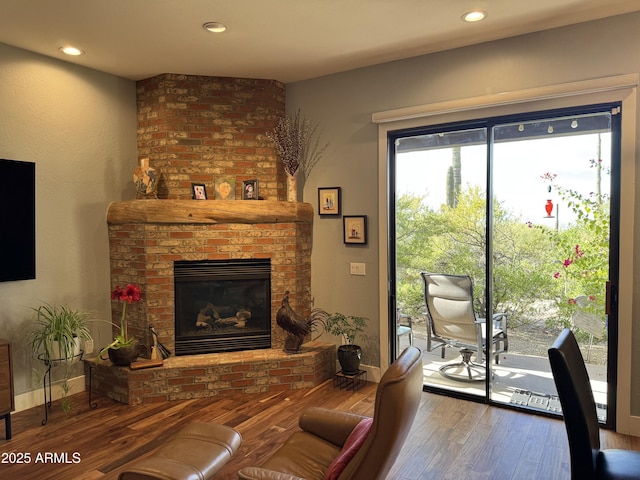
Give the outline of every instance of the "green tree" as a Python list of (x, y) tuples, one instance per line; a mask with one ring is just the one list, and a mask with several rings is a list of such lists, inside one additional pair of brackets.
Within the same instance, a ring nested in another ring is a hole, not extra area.
[[(541, 305), (539, 301), (553, 285), (551, 274), (553, 264), (545, 256), (554, 251), (550, 240), (539, 231), (530, 228), (518, 217), (509, 212), (502, 203), (495, 201), (493, 208), (493, 271), (492, 312), (508, 312), (511, 326), (526, 323), (536, 316)], [(441, 219), (445, 232), (434, 239), (434, 254), (432, 258), (434, 271), (457, 274), (469, 274), (474, 283), (474, 300), (478, 314), (485, 317), (488, 309), (485, 300), (486, 276), (486, 208), (485, 193), (480, 187), (472, 186), (461, 192), (456, 209), (443, 208)]]
[[(423, 285), (418, 273), (425, 271), (470, 275), (474, 282), (474, 299), (478, 315), (485, 316), (487, 311), (485, 303), (486, 202), (484, 192), (481, 188), (472, 185), (459, 194), (456, 208), (445, 206), (438, 212), (427, 208), (424, 197), (405, 195), (397, 201), (397, 282), (396, 289), (399, 306), (408, 314), (422, 313), (424, 309)], [(545, 305), (539, 301), (557, 286), (553, 274), (554, 243), (542, 230), (527, 227), (523, 221), (506, 210), (503, 204), (496, 202), (494, 206), (494, 256), (493, 299), (492, 312), (508, 312), (511, 326), (516, 326), (536, 317), (537, 311)]]
[(425, 202), (425, 197), (412, 194), (402, 195), (397, 201), (396, 208), (396, 292), (398, 300), (398, 306), (407, 314), (414, 315), (422, 313), (424, 309), (423, 289), (419, 273), (428, 268), (427, 260), (433, 255), (431, 238), (443, 232), (442, 227), (438, 220), (438, 214), (430, 209)]

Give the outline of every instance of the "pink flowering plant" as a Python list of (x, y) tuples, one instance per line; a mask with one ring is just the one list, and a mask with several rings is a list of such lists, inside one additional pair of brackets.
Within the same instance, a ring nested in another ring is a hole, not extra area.
[(585, 253), (580, 245), (576, 244), (567, 256), (561, 263), (561, 268), (553, 274), (554, 278), (560, 281), (562, 286), (562, 294), (558, 298), (558, 305), (564, 325), (567, 326), (574, 312), (578, 309), (585, 313), (589, 313), (602, 317), (604, 326), (604, 304), (605, 296), (604, 287), (607, 280), (601, 276), (607, 270), (607, 266), (602, 264)]
[(141, 291), (138, 285), (127, 284), (127, 285), (124, 289), (118, 285), (111, 293), (111, 299), (122, 302), (122, 311), (119, 329), (119, 333), (110, 344), (101, 349), (100, 354), (96, 360), (110, 349), (117, 349), (133, 345), (135, 341), (135, 339), (128, 336), (126, 316), (127, 304), (141, 301)]
[[(558, 292), (556, 298), (557, 316), (549, 321), (556, 326), (570, 326), (574, 314), (577, 310), (601, 317), (604, 326), (606, 318), (605, 313), (605, 292), (609, 269), (609, 197), (600, 192), (600, 176), (597, 177), (596, 190), (587, 195), (555, 185), (555, 190), (576, 217), (576, 222), (559, 231), (541, 227), (552, 240), (556, 248), (556, 259), (552, 277), (557, 280)], [(547, 173), (540, 177), (547, 182), (554, 181), (558, 175)], [(597, 173), (602, 172), (601, 162), (591, 160), (591, 166), (599, 169)]]

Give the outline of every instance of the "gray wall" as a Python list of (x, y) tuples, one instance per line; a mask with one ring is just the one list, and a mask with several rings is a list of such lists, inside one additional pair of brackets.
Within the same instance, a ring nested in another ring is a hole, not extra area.
[[(0, 44), (0, 157), (36, 162), (36, 184), (37, 276), (35, 280), (0, 283), (0, 337), (9, 339), (14, 345), (14, 372), (16, 394), (39, 388), (33, 382), (31, 352), (25, 347), (24, 330), (32, 315), (31, 309), (45, 302), (94, 311), (96, 318), (110, 319), (110, 277), (106, 212), (109, 202), (133, 198), (131, 175), (137, 163), (135, 86), (134, 82)], [(91, 327), (97, 345), (106, 344), (111, 334), (109, 325), (96, 323)]]
[[(375, 338), (385, 326), (379, 320), (378, 266), (379, 242), (375, 235), (382, 218), (378, 218), (378, 127), (370, 121), (372, 113), (387, 110), (617, 75), (640, 72), (640, 12), (602, 20), (370, 67), (287, 85), (287, 110), (290, 114), (298, 109), (313, 122), (319, 122), (330, 145), (323, 158), (310, 175), (304, 186), (304, 201), (317, 205), (317, 187), (341, 186), (343, 190), (343, 214), (368, 214), (371, 238), (368, 246), (357, 248), (342, 245), (342, 221), (315, 217), (312, 262), (312, 291), (317, 305), (326, 309), (367, 316), (374, 319), (368, 333)], [(349, 275), (350, 261), (366, 262), (367, 276), (358, 277)], [(386, 361), (371, 352), (365, 352), (364, 363), (377, 366)], [(636, 390), (634, 405), (640, 408), (640, 395)], [(634, 271), (640, 274), (640, 266), (635, 254)], [(640, 365), (636, 357), (633, 370), (640, 371)]]
[[(364, 361), (377, 367), (384, 363), (374, 345), (380, 334), (378, 258), (380, 254), (376, 233), (379, 227), (378, 208), (378, 128), (370, 121), (373, 112), (640, 71), (640, 12), (575, 26), (394, 62), (287, 85), (287, 108), (290, 113), (300, 108), (306, 117), (321, 124), (322, 136), (331, 143), (304, 186), (304, 200), (317, 205), (317, 187), (338, 186), (343, 187), (343, 214), (367, 214), (369, 221), (369, 243), (365, 246), (343, 246), (341, 219), (315, 217), (312, 263), (312, 292), (317, 307), (372, 318)], [(0, 157), (37, 161), (37, 280), (0, 284), (0, 335), (16, 343), (16, 393), (33, 390), (29, 353), (23, 348), (22, 333), (31, 308), (44, 301), (93, 310), (98, 318), (110, 318), (109, 265), (105, 211), (110, 202), (134, 198), (130, 175), (137, 162), (136, 141), (135, 83), (0, 44)], [(349, 262), (365, 262), (368, 274), (363, 277), (349, 275)], [(107, 327), (96, 327), (96, 344), (104, 344), (111, 334)], [(635, 391), (634, 404), (640, 410), (640, 392)], [(640, 371), (640, 359), (634, 358), (634, 371)], [(634, 258), (635, 272), (640, 273), (637, 254)]]

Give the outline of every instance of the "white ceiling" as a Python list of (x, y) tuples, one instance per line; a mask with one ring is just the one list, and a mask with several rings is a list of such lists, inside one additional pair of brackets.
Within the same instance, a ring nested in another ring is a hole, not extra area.
[[(123, 77), (136, 80), (164, 73), (273, 79), (287, 83), (409, 57), (640, 10), (640, 0), (0, 0), (0, 42)], [(477, 7), (489, 12), (486, 20), (474, 24), (463, 23), (460, 18), (462, 14)], [(208, 21), (224, 22), (229, 28), (224, 34), (211, 34), (201, 27)], [(69, 43), (87, 52), (82, 57), (65, 57), (57, 48)]]

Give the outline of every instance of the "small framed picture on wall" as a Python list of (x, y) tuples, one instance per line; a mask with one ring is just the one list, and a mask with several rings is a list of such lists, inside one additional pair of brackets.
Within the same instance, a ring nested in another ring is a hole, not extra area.
[(259, 191), (259, 184), (257, 179), (254, 179), (243, 181), (243, 185), (242, 200), (257, 200), (259, 194), (258, 189)]
[(318, 188), (318, 211), (319, 215), (328, 215), (339, 216), (341, 212), (341, 187), (326, 187), (322, 188)]
[(204, 184), (200, 184), (192, 183), (192, 199), (199, 200), (207, 200), (207, 196), (206, 187)]
[(356, 216), (343, 216), (344, 244), (367, 244), (367, 215), (358, 215)]

